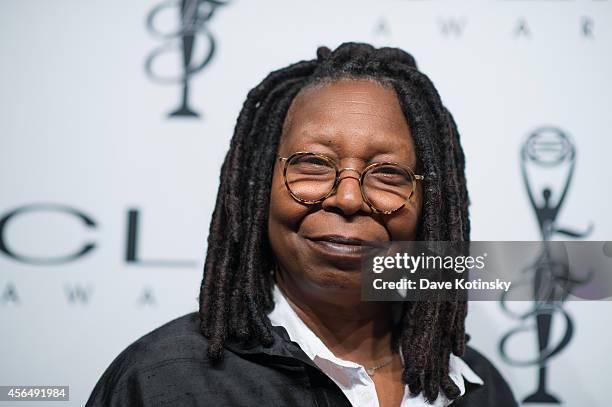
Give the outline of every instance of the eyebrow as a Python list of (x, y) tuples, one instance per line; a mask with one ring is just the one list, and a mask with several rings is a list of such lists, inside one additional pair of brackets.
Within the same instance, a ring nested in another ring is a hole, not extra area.
[[(337, 161), (341, 158), (338, 152), (337, 144), (330, 144), (328, 139), (330, 135), (318, 134), (308, 134), (312, 137), (318, 137), (321, 139), (314, 139), (306, 143), (300, 144), (298, 148), (294, 151), (290, 151), (287, 153), (292, 154), (297, 151), (314, 152), (327, 155), (336, 160)], [(392, 148), (375, 145), (373, 153), (364, 159), (360, 157), (345, 157), (348, 158), (356, 158), (367, 163), (371, 163), (383, 161), (391, 161), (400, 163), (411, 168), (417, 165), (418, 159), (415, 151), (413, 163), (411, 159), (388, 158), (390, 159), (374, 159), (379, 156), (393, 156), (396, 150)], [(325, 151), (320, 151), (318, 147), (323, 147)]]

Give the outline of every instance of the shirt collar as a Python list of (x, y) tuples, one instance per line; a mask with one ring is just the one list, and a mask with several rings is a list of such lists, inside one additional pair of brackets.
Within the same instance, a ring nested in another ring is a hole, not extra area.
[[(357, 372), (365, 372), (359, 364), (336, 357), (314, 332), (306, 325), (289, 304), (279, 287), (275, 285), (273, 292), (275, 307), (268, 315), (272, 325), (284, 327), (289, 335), (290, 340), (298, 344), (307, 356), (322, 370), (329, 376), (344, 390), (351, 387), (356, 382), (360, 382), (370, 379)], [(465, 381), (479, 385), (484, 383), (482, 379), (460, 358), (451, 353), (449, 360), (449, 376), (460, 389), (460, 395), (464, 395), (466, 391)], [(410, 396), (406, 388), (402, 406), (416, 405), (416, 398), (422, 398), (422, 395)], [(451, 404), (441, 391), (433, 406), (443, 406)]]

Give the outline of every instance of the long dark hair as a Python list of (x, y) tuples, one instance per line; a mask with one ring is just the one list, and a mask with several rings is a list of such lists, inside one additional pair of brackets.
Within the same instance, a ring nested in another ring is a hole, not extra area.
[[(469, 241), (468, 199), (464, 171), (464, 157), (455, 123), (428, 77), (419, 71), (413, 56), (397, 48), (377, 48), (361, 43), (344, 43), (333, 51), (325, 47), (318, 48), (316, 59), (296, 63), (271, 73), (258, 85), (250, 91), (238, 118), (231, 144), (221, 170), (219, 189), (211, 223), (200, 298), (201, 331), (209, 340), (208, 356), (216, 362), (223, 357), (224, 342), (229, 338), (240, 340), (255, 338), (265, 347), (274, 343), (268, 313), (273, 309), (274, 259), (267, 237), (267, 219), (273, 170), (284, 121), (290, 105), (300, 91), (315, 84), (345, 79), (370, 79), (395, 90), (410, 127), (421, 169), (427, 178), (424, 185), (423, 210), (416, 240)], [(453, 300), (438, 302), (404, 302), (402, 317), (394, 333), (404, 358), (403, 380), (414, 395), (421, 392), (431, 402), (437, 397), (440, 389), (452, 400), (461, 392), (448, 375), (450, 353), (460, 356), (464, 354), (466, 338), (464, 323), (468, 305), (459, 295)]]

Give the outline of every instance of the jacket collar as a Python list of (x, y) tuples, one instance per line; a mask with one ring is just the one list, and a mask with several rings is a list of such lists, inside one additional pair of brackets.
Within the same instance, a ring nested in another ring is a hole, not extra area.
[(241, 341), (233, 339), (226, 340), (224, 347), (233, 353), (245, 356), (264, 355), (274, 358), (278, 358), (298, 360), (317, 369), (319, 369), (300, 347), (296, 343), (292, 342), (285, 328), (281, 326), (275, 326), (271, 325), (272, 333), (274, 341), (271, 346), (267, 347), (260, 343), (256, 338), (252, 338), (246, 341)]
[[(234, 353), (247, 358), (251, 356), (259, 356), (264, 355), (272, 359), (279, 359), (284, 360), (286, 364), (294, 365), (298, 361), (310, 366), (319, 371), (321, 370), (308, 356), (300, 347), (297, 343), (292, 342), (286, 329), (282, 326), (270, 325), (274, 341), (272, 345), (268, 347), (264, 346), (255, 338), (251, 338), (246, 341), (240, 341), (233, 339), (226, 340), (224, 347)], [(464, 397), (481, 387), (483, 383), (471, 378), (466, 378), (465, 383), (465, 392), (459, 399)]]

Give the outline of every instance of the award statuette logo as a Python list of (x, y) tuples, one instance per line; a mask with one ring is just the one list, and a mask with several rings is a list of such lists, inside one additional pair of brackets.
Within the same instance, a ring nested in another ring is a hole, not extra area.
[[(510, 311), (506, 298), (502, 299), (502, 308), (508, 315), (520, 321), (520, 325), (506, 333), (502, 338), (499, 345), (500, 354), (506, 363), (516, 366), (538, 366), (538, 382), (537, 389), (523, 400), (524, 403), (545, 403), (560, 404), (560, 400), (549, 392), (547, 385), (548, 361), (562, 351), (570, 343), (574, 329), (574, 324), (569, 314), (563, 307), (568, 291), (568, 287), (575, 287), (584, 282), (571, 278), (563, 253), (558, 253), (551, 249), (549, 242), (556, 235), (562, 235), (574, 238), (586, 237), (591, 231), (591, 227), (582, 233), (558, 226), (557, 217), (569, 190), (575, 166), (576, 149), (569, 137), (557, 127), (541, 127), (532, 132), (521, 149), (521, 173), (528, 197), (537, 219), (543, 244), (542, 249), (533, 263), (527, 270), (531, 273), (530, 285), (533, 290), (534, 300), (533, 305), (528, 311), (521, 313)], [(523, 359), (509, 356), (508, 345), (511, 337), (535, 329), (537, 341), (538, 356), (531, 359)], [(563, 324), (561, 339), (552, 341), (552, 321), (557, 320)], [(528, 322), (535, 318), (535, 325)]]
[[(169, 0), (159, 4), (151, 10), (147, 17), (146, 23), (148, 31), (154, 36), (165, 42), (150, 53), (145, 62), (145, 70), (150, 79), (161, 84), (179, 84), (182, 89), (182, 96), (180, 104), (176, 109), (169, 113), (167, 117), (197, 117), (201, 115), (191, 108), (189, 102), (189, 87), (191, 78), (209, 64), (213, 57), (216, 49), (215, 39), (207, 27), (207, 23), (212, 17), (219, 6), (226, 5), (229, 1), (211, 0)], [(178, 16), (178, 27), (166, 29), (161, 27), (161, 21), (168, 22), (168, 14), (174, 11)], [(181, 63), (178, 71), (168, 73), (168, 66), (175, 66), (176, 59), (180, 59)]]

